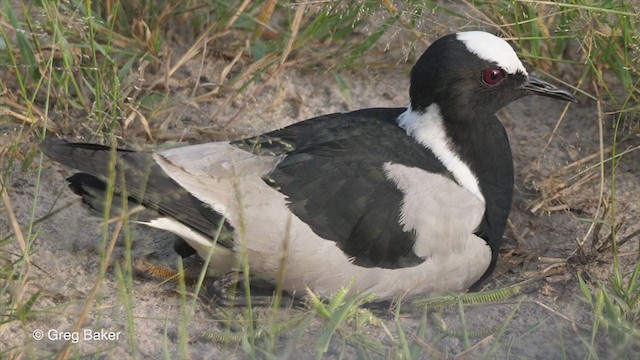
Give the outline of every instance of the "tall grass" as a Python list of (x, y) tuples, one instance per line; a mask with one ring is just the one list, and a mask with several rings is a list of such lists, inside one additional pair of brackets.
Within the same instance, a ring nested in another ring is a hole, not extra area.
[[(598, 253), (594, 258), (609, 257), (613, 259), (610, 280), (606, 283), (596, 283), (590, 287), (580, 277), (580, 286), (587, 301), (593, 306), (593, 332), (589, 344), (594, 349), (596, 345), (595, 334), (600, 326), (604, 327), (614, 345), (616, 356), (636, 356), (639, 350), (632, 345), (640, 339), (640, 286), (637, 277), (640, 266), (637, 254), (635, 264), (632, 268), (622, 266), (619, 260), (620, 249), (618, 245), (621, 230), (636, 231), (633, 227), (621, 229), (621, 217), (617, 205), (616, 191), (618, 166), (624, 159), (620, 154), (621, 141), (630, 134), (640, 134), (639, 108), (640, 52), (640, 31), (637, 25), (638, 17), (638, 5), (633, 2), (600, 2), (596, 7), (586, 2), (576, 1), (561, 3), (534, 1), (521, 1), (508, 7), (497, 7), (498, 20), (510, 20), (515, 25), (508, 28), (511, 34), (518, 39), (523, 56), (540, 68), (549, 71), (560, 66), (555, 59), (566, 59), (577, 71), (577, 89), (598, 103), (600, 128), (600, 159), (594, 171), (600, 171), (601, 192), (597, 211), (593, 218), (582, 220), (592, 223), (586, 236), (579, 244), (581, 254), (593, 253), (595, 248), (604, 244), (587, 243), (587, 237), (601, 230), (602, 226), (609, 229), (609, 235), (604, 238), (610, 253)], [(627, 141), (625, 151), (638, 146)], [(604, 134), (604, 128), (613, 128), (613, 135)], [(610, 147), (609, 157), (605, 153), (605, 147)], [(568, 60), (564, 55), (571, 50)], [(611, 82), (612, 74), (617, 81)], [(590, 351), (589, 357), (597, 355)], [(612, 115), (604, 115), (605, 110)], [(623, 123), (628, 126), (623, 130)]]
[[(339, 86), (345, 88), (340, 71), (351, 68), (388, 65), (376, 59), (396, 50), (411, 60), (414, 45), (434, 38), (433, 34), (453, 31), (459, 28), (483, 28), (513, 40), (521, 57), (548, 76), (566, 79), (583, 98), (597, 102), (600, 110), (600, 158), (576, 176), (597, 170), (602, 185), (597, 212), (587, 220), (590, 229), (579, 245), (581, 253), (593, 253), (596, 258), (612, 258), (611, 278), (606, 282), (588, 282), (585, 275), (576, 280), (592, 310), (591, 337), (583, 340), (589, 356), (598, 357), (597, 337), (604, 330), (618, 355), (631, 356), (639, 351), (632, 346), (640, 340), (640, 261), (630, 267), (619, 260), (621, 242), (629, 244), (633, 236), (621, 236), (616, 194), (616, 171), (632, 149), (637, 149), (640, 64), (639, 6), (632, 1), (605, 1), (594, 4), (588, 1), (465, 1), (461, 4), (417, 1), (304, 2), (219, 0), (151, 1), (1, 1), (0, 19), (0, 126), (11, 131), (1, 143), (2, 181), (2, 202), (10, 227), (0, 240), (0, 275), (1, 339), (10, 324), (21, 322), (25, 340), (23, 347), (0, 350), (11, 356), (37, 356), (29, 335), (29, 323), (49, 309), (38, 308), (42, 294), (32, 279), (33, 244), (38, 240), (41, 223), (67, 205), (56, 204), (48, 216), (36, 217), (41, 180), (37, 180), (31, 215), (26, 219), (15, 218), (8, 179), (17, 170), (39, 176), (47, 163), (34, 145), (48, 133), (106, 143), (154, 143), (163, 137), (162, 118), (181, 103), (205, 104), (213, 98), (250, 100), (288, 68), (331, 69)], [(293, 357), (308, 329), (316, 329), (320, 335), (311, 340), (313, 357), (319, 358), (347, 344), (360, 357), (418, 358), (444, 355), (447, 351), (430, 342), (428, 318), (432, 308), (423, 304), (425, 315), (417, 332), (403, 328), (399, 304), (392, 323), (361, 307), (366, 298), (346, 296), (346, 291), (325, 302), (317, 300), (289, 320), (281, 321), (277, 305), (267, 314), (230, 310), (221, 315), (229, 326), (222, 332), (209, 331), (204, 337), (227, 344), (236, 340), (247, 357)], [(125, 261), (114, 268), (129, 333), (129, 354), (138, 355), (139, 343), (135, 337), (134, 300), (131, 235), (123, 218), (115, 231), (104, 228), (102, 260), (93, 291), (77, 326), (98, 298), (117, 234), (122, 230), (126, 244)], [(197, 76), (190, 96), (176, 95), (170, 81), (184, 64), (195, 60), (203, 62), (209, 48), (216, 41), (232, 41), (238, 46), (218, 49), (230, 64), (204, 94), (195, 92), (201, 80)], [(189, 323), (197, 300), (188, 301), (186, 286), (179, 282), (184, 321), (179, 325), (179, 356), (189, 356)], [(460, 313), (464, 349), (474, 351), (470, 339), (476, 332), (465, 323), (465, 305), (460, 301), (453, 305)], [(184, 39), (192, 40), (184, 53), (171, 53), (170, 35), (180, 28)], [(604, 226), (610, 233), (593, 246), (588, 246)], [(497, 330), (501, 336), (515, 312)], [(495, 351), (496, 342), (483, 353), (490, 358)], [(243, 106), (228, 122), (245, 115)], [(285, 332), (289, 338), (283, 345), (276, 339)], [(70, 343), (63, 357), (75, 351)], [(199, 279), (197, 292), (203, 284), (204, 271)], [(606, 248), (607, 252), (594, 252), (592, 248)], [(383, 335), (370, 336), (371, 328)], [(614, 128), (613, 135), (607, 135), (606, 128)], [(164, 349), (167, 358), (174, 349)]]

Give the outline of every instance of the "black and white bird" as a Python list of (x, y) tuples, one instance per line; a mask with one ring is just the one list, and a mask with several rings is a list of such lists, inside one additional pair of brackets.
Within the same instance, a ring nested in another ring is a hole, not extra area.
[[(410, 104), (407, 108), (377, 108), (319, 116), (266, 134), (237, 141), (205, 143), (149, 153), (117, 150), (115, 184), (119, 194), (154, 211), (155, 216), (145, 220), (143, 224), (176, 233), (203, 257), (211, 256), (210, 269), (223, 274), (238, 268), (245, 250), (251, 273), (274, 284), (283, 273), (284, 290), (303, 295), (307, 288), (326, 298), (343, 287), (374, 293), (377, 300), (389, 300), (399, 296), (426, 296), (463, 291), (485, 279), (494, 268), (511, 205), (514, 178), (513, 163), (507, 135), (494, 113), (509, 103), (531, 93), (574, 102), (574, 95), (528, 74), (508, 42), (488, 33), (473, 31), (447, 35), (432, 43), (411, 71)], [(102, 210), (112, 151), (108, 147), (92, 144), (76, 144), (50, 139), (42, 143), (42, 150), (52, 159), (82, 172), (69, 177), (70, 187), (91, 206)]]

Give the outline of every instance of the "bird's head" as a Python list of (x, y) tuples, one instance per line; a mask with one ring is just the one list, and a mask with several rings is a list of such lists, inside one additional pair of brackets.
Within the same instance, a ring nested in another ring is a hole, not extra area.
[(567, 101), (575, 101), (575, 97), (569, 92), (529, 74), (512, 48), (506, 41), (489, 33), (478, 31), (454, 33), (443, 37), (431, 44), (412, 69), (410, 94), (411, 98), (411, 106), (414, 111), (424, 111), (432, 104), (437, 104), (442, 110), (460, 114), (470, 113), (493, 114), (505, 105), (526, 95), (540, 95)]

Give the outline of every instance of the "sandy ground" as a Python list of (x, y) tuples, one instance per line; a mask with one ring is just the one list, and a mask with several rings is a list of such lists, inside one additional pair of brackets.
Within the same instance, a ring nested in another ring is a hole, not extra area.
[[(588, 268), (590, 276), (606, 279), (609, 262), (578, 261), (570, 267), (557, 267), (557, 262), (571, 255), (591, 224), (577, 220), (595, 215), (599, 186), (597, 177), (549, 202), (535, 213), (530, 210), (541, 202), (541, 191), (550, 183), (563, 182), (598, 159), (562, 172), (563, 167), (598, 151), (598, 119), (595, 104), (581, 96), (579, 104), (571, 106), (548, 147), (542, 151), (565, 105), (552, 99), (530, 97), (513, 103), (498, 114), (509, 132), (517, 174), (515, 198), (498, 270), (485, 286), (488, 290), (517, 283), (546, 269), (546, 277), (526, 288), (528, 292), (505, 303), (475, 306), (466, 308), (466, 321), (472, 329), (483, 329), (500, 325), (513, 313), (503, 335), (471, 339), (478, 352), (495, 346), (491, 356), (551, 359), (584, 357), (585, 348), (578, 335), (588, 339), (591, 322), (589, 305), (582, 301), (575, 276), (577, 270)], [(73, 193), (67, 189), (63, 179), (73, 171), (44, 159), (39, 189), (35, 170), (22, 171), (15, 164), (6, 184), (19, 224), (26, 226), (35, 208), (36, 219), (68, 203), (73, 204), (35, 227), (38, 234), (32, 246), (32, 291), (37, 287), (44, 291), (35, 306), (34, 317), (22, 323), (15, 321), (3, 327), (0, 333), (0, 349), (28, 346), (34, 358), (50, 356), (66, 346), (64, 341), (47, 339), (57, 333), (71, 330), (94, 283), (99, 265), (102, 234), (100, 218), (90, 216)], [(358, 69), (340, 72), (350, 92), (341, 91), (332, 75), (322, 70), (286, 69), (259, 93), (255, 87), (246, 91), (256, 97), (228, 129), (238, 134), (253, 134), (317, 115), (370, 107), (403, 106), (408, 103), (408, 64), (398, 64), (397, 68), (384, 70)], [(133, 313), (137, 348), (141, 358), (160, 358), (166, 350), (174, 358), (178, 357), (179, 325), (182, 318), (181, 299), (171, 284), (160, 284), (154, 280), (136, 277), (134, 281)], [(114, 269), (110, 266), (96, 304), (83, 328), (114, 333), (116, 340), (80, 340), (75, 350), (78, 355), (104, 351), (108, 359), (130, 356), (129, 331)], [(242, 100), (226, 102), (222, 98), (196, 108), (186, 104), (175, 108), (166, 118), (149, 120), (155, 125), (176, 134), (190, 127), (208, 125), (217, 130), (247, 103)], [(630, 233), (640, 214), (637, 196), (640, 190), (640, 151), (629, 154), (620, 164), (616, 189), (620, 216), (628, 219), (620, 234)], [(243, 358), (236, 345), (222, 345), (203, 338), (201, 332), (219, 329), (219, 323), (209, 315), (205, 306), (198, 305), (189, 326), (189, 351), (193, 359)], [(172, 251), (173, 235), (134, 225), (134, 256), (151, 255), (159, 264), (174, 265), (178, 256)], [(465, 346), (460, 339), (450, 336), (433, 343), (445, 354), (459, 354)], [(321, 329), (321, 323), (313, 323), (300, 344), (296, 358), (308, 357), (315, 350), (305, 348)], [(401, 322), (407, 333), (416, 332), (422, 313), (416, 309), (405, 309)], [(204, 75), (213, 79), (226, 62), (212, 55), (205, 64)], [(337, 358), (344, 349), (337, 338), (331, 345), (327, 358)], [(445, 310), (443, 316), (453, 328), (457, 323), (457, 309)], [(119, 241), (113, 257), (116, 262), (124, 258), (124, 245)], [(3, 211), (0, 221), (3, 239), (8, 233), (8, 221)], [(611, 137), (611, 117), (605, 119), (605, 145)], [(16, 255), (19, 250), (13, 239), (2, 250)], [(378, 312), (394, 328), (393, 316), (385, 311)], [(34, 340), (33, 331), (44, 330), (44, 340)], [(343, 353), (348, 359), (357, 357), (352, 348)], [(191, 71), (182, 70), (177, 77), (189, 78)], [(191, 142), (204, 141), (213, 137), (197, 136)], [(429, 340), (440, 336), (431, 328)], [(384, 343), (390, 341), (381, 333), (376, 335)], [(10, 137), (12, 129), (2, 129)], [(131, 141), (138, 144), (144, 141), (138, 138)], [(197, 259), (186, 260), (197, 265)], [(80, 140), (70, 135), (67, 140)], [(286, 334), (280, 340), (286, 344)]]

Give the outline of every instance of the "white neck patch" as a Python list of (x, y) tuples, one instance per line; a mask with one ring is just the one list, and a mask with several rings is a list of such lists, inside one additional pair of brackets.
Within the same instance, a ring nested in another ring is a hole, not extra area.
[(488, 33), (480, 31), (472, 31), (468, 32), (461, 32), (456, 34), (456, 38), (465, 44), (466, 48), (472, 53), (487, 61), (493, 62), (512, 75), (519, 71), (525, 75), (528, 74), (526, 70), (514, 51), (506, 41), (498, 37)]
[(410, 105), (407, 110), (398, 117), (398, 125), (406, 131), (408, 135), (415, 139), (417, 142), (431, 150), (435, 155), (452, 174), (456, 180), (461, 186), (469, 191), (484, 203), (485, 201), (479, 187), (478, 180), (471, 170), (452, 149), (451, 140), (447, 137), (439, 107), (437, 104), (433, 103), (428, 107), (424, 113), (413, 111)]

